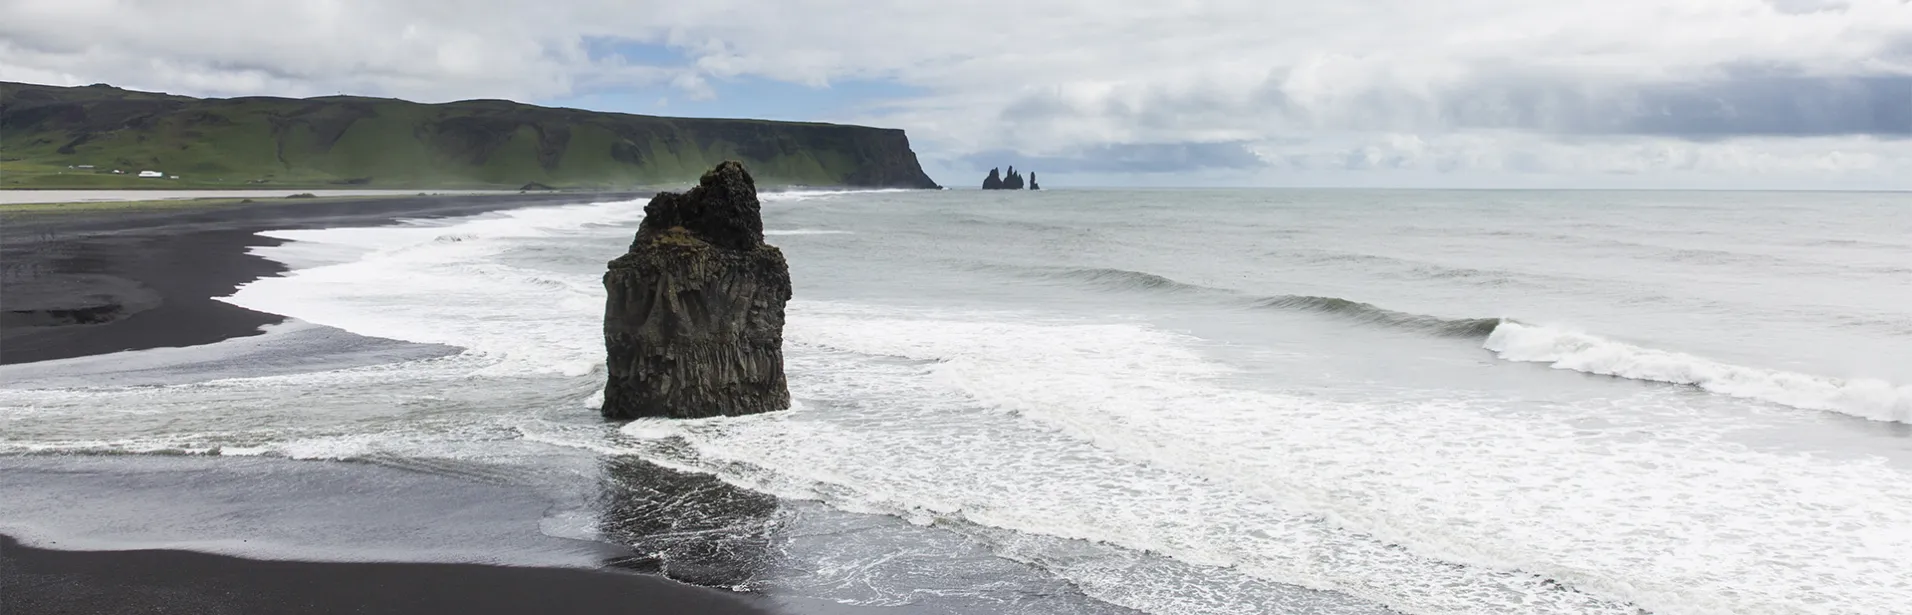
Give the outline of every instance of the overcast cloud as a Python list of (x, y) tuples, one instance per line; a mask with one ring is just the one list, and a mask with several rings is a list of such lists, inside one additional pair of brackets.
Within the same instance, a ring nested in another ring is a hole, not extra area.
[[(311, 95), (347, 93), (437, 101), (486, 97), (550, 102), (579, 96), (710, 99), (727, 80), (767, 79), (822, 88), (849, 80), (897, 83), (910, 94), (813, 119), (905, 127), (938, 180), (967, 184), (976, 170), (1016, 164), (1061, 185), (1072, 174), (1099, 181), (1161, 183), (1163, 175), (1239, 184), (1719, 185), (1912, 188), (1912, 0), (1377, 0), (1340, 2), (1273, 0), (1034, 0), (951, 3), (864, 0), (700, 1), (695, 2), (311, 0), (295, 3), (237, 1), (0, 0), (0, 79), (66, 84), (95, 82), (197, 95)], [(632, 46), (664, 46), (668, 54), (620, 54)]]

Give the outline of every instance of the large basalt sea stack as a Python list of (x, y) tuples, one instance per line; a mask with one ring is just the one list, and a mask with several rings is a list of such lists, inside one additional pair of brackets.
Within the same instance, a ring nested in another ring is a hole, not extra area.
[(629, 253), (610, 262), (604, 281), (608, 292), (604, 325), (609, 377), (601, 413), (612, 420), (648, 417), (695, 418), (751, 414), (786, 409), (791, 405), (781, 353), (785, 306), (792, 289), (786, 261), (778, 248), (764, 244), (760, 205), (753, 180), (741, 164), (731, 160), (703, 175), (698, 186), (683, 194), (663, 193), (651, 199)]

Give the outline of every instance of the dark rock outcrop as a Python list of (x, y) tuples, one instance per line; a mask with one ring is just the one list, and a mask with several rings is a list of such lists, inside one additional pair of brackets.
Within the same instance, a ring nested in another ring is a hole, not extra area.
[(982, 189), (987, 190), (998, 190), (1003, 189), (1003, 181), (998, 168), (992, 168), (983, 183)]
[[(1012, 165), (1004, 172), (996, 168), (992, 168), (982, 187), (985, 190), (1021, 190), (1025, 188), (1025, 179)], [(1030, 178), (1029, 189), (1038, 189), (1033, 184), (1034, 173), (1031, 173)]]
[(1032, 171), (1029, 176), (1029, 190), (1040, 190), (1040, 187), (1036, 180), (1036, 174)]
[(694, 418), (743, 415), (786, 409), (790, 404), (781, 351), (785, 305), (792, 293), (787, 264), (779, 248), (764, 243), (760, 210), (754, 180), (739, 162), (727, 161), (703, 175), (698, 186), (683, 194), (660, 193), (649, 203), (629, 253), (610, 262), (604, 281), (608, 292), (604, 325), (609, 375), (602, 413), (613, 420), (649, 417)]

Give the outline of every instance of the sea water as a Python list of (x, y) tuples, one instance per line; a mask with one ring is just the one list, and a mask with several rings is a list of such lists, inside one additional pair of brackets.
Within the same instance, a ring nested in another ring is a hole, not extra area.
[[(603, 382), (601, 272), (630, 243), (642, 202), (587, 203), (378, 227), (266, 232), (287, 242), (255, 251), (295, 270), (245, 285), (225, 301), (294, 318), (286, 343), (233, 342), (194, 349), (203, 360), (143, 360), (137, 379), (60, 377), (61, 363), (16, 368), (0, 398), (0, 453), (197, 454), (364, 461), (478, 480), (573, 487), (542, 525), (548, 534), (627, 542), (676, 563), (673, 577), (776, 596), (910, 612), (1169, 613), (1912, 614), (1912, 220), (1912, 198), (1902, 194), (1504, 191), (1054, 190), (764, 194), (766, 238), (787, 253), (796, 287), (784, 336), (793, 410), (751, 417), (607, 424), (595, 418)], [(230, 356), (295, 355), (329, 331), (435, 346), (307, 369), (237, 370)], [(688, 527), (652, 527), (665, 501), (697, 502), (671, 514)], [(670, 484), (692, 497), (644, 499)]]

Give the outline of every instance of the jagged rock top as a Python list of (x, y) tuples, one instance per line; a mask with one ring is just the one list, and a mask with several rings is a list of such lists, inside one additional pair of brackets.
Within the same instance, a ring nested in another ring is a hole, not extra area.
[(667, 192), (656, 195), (645, 208), (645, 216), (636, 235), (636, 241), (640, 243), (655, 239), (660, 235), (680, 228), (701, 241), (724, 248), (749, 250), (764, 244), (761, 206), (752, 177), (738, 161), (726, 161), (703, 175), (697, 186), (682, 194)]

